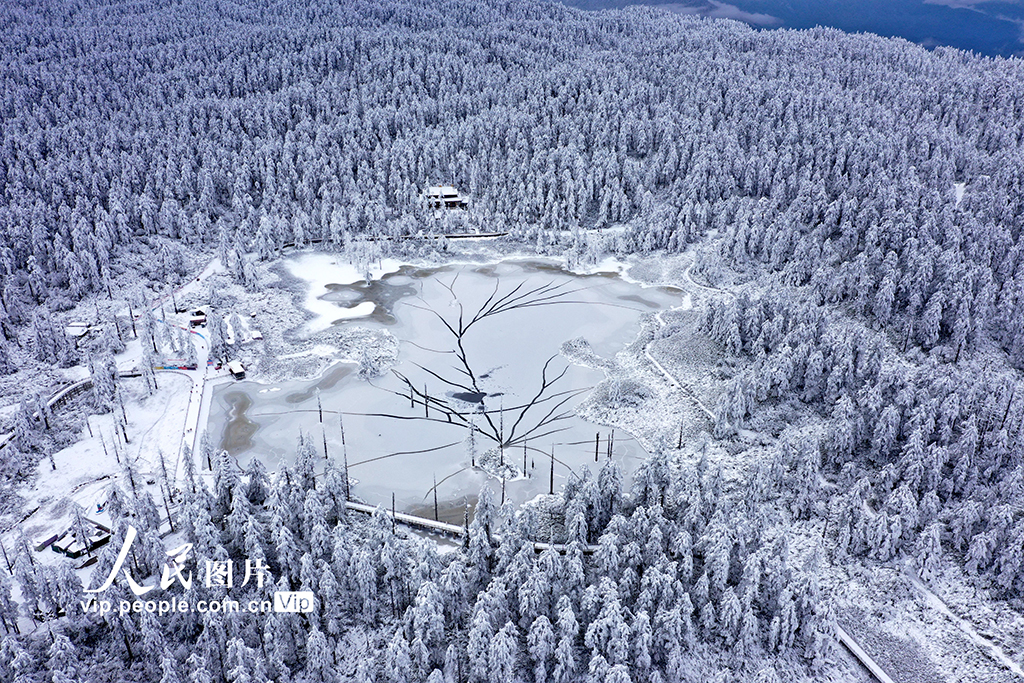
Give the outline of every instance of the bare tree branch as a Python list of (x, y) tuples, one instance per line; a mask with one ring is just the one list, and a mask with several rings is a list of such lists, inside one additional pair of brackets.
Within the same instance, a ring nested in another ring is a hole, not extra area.
[(455, 442), (432, 448), (412, 451), (403, 451), (391, 453), (349, 464), (349, 468), (360, 465), (404, 455), (414, 455), (438, 451), (463, 443), (460, 441)]

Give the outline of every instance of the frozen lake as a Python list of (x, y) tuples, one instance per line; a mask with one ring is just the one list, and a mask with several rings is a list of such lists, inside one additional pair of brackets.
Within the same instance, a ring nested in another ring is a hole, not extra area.
[[(216, 389), (209, 426), (214, 442), (236, 457), (243, 468), (253, 456), (262, 458), (270, 471), (293, 460), (299, 431), (309, 433), (318, 445), (326, 435), (328, 452), (341, 463), (341, 420), (344, 425), (353, 495), (372, 504), (389, 504), (394, 493), (401, 509), (433, 514), (432, 486), (436, 476), (442, 516), (461, 523), (463, 504), (471, 502), (488, 477), (497, 493), (506, 479), (506, 496), (520, 503), (548, 490), (551, 448), (555, 448), (555, 490), (584, 463), (595, 469), (595, 435), (600, 432), (600, 461), (606, 459), (610, 429), (589, 424), (573, 414), (573, 409), (605, 376), (604, 371), (572, 364), (558, 352), (564, 342), (583, 337), (597, 355), (608, 360), (638, 336), (640, 315), (681, 304), (680, 291), (632, 284), (613, 272), (579, 276), (548, 262), (529, 260), (476, 265), (454, 264), (433, 268), (398, 266), (374, 280), (353, 280), (350, 267), (338, 264), (336, 283), (331, 278), (332, 261), (310, 269), (312, 308), (335, 324), (386, 329), (400, 341), (399, 364), (381, 377), (361, 379), (356, 362), (336, 362), (318, 379), (266, 385), (244, 380)], [(614, 436), (613, 453), (628, 474), (646, 454), (638, 443), (620, 431)]]

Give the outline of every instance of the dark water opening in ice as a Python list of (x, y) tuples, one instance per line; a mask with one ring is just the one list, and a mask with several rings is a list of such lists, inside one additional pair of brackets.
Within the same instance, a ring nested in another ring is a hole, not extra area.
[(483, 392), (451, 392), (450, 396), (455, 399), (458, 400), (471, 403), (482, 403), (487, 396), (487, 394)]
[(231, 385), (232, 389), (223, 393), (220, 399), (226, 407), (226, 417), (219, 444), (219, 448), (227, 451), (233, 455), (246, 452), (254, 446), (252, 438), (258, 428), (257, 424), (248, 419), (247, 412), (253, 403), (246, 390), (237, 390)]
[[(436, 480), (439, 512), (447, 521), (461, 522), (462, 512), (488, 479), (499, 496), (503, 477), (507, 498), (520, 503), (548, 490), (553, 459), (556, 489), (584, 463), (595, 469), (606, 459), (611, 430), (575, 417), (573, 410), (605, 376), (604, 371), (572, 364), (558, 353), (563, 342), (583, 337), (602, 358), (610, 360), (637, 337), (641, 315), (680, 304), (680, 291), (632, 284), (613, 273), (577, 275), (549, 262), (530, 260), (477, 264), (451, 264), (434, 268), (406, 266), (376, 281), (329, 285), (323, 298), (347, 309), (366, 301), (374, 304), (373, 315), (340, 321), (334, 324), (384, 328), (400, 341), (399, 362), (390, 372), (368, 381), (359, 377), (355, 363), (337, 362), (321, 378), (264, 385), (251, 381), (237, 382), (216, 390), (208, 429), (244, 467), (253, 456), (262, 458), (270, 471), (293, 460), (298, 433), (306, 433), (339, 462), (342, 457), (341, 422), (355, 495), (368, 502), (389, 505), (394, 492), (400, 508), (433, 517), (433, 487)], [(614, 435), (613, 454), (628, 475), (646, 455), (638, 443), (620, 431)]]
[[(365, 302), (375, 303), (375, 310), (365, 319), (384, 324), (393, 325), (396, 321), (391, 312), (395, 303), (403, 298), (416, 295), (417, 289), (413, 285), (415, 277), (403, 277), (403, 271), (410, 270), (416, 272), (409, 267), (405, 267), (398, 273), (393, 273), (381, 280), (363, 281), (351, 284), (327, 284), (328, 293), (321, 299), (342, 304), (346, 307), (354, 307)], [(347, 324), (351, 319), (338, 319), (334, 324)]]
[(286, 394), (284, 400), (289, 403), (294, 404), (302, 403), (315, 397), (318, 390), (325, 391), (333, 388), (341, 380), (350, 374), (354, 371), (354, 367), (349, 364), (339, 364), (334, 366), (319, 380), (307, 384), (300, 390)]

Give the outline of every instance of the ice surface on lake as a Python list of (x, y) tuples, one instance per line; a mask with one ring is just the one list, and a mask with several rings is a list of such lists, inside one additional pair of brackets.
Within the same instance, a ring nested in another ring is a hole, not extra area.
[[(555, 446), (555, 488), (586, 462), (594, 469), (595, 435), (601, 431), (600, 460), (605, 461), (609, 430), (572, 416), (572, 410), (605, 375), (603, 371), (572, 365), (558, 353), (564, 341), (583, 337), (597, 354), (609, 359), (637, 337), (640, 316), (683, 303), (679, 292), (666, 288), (647, 288), (623, 280), (617, 273), (573, 274), (544, 261), (507, 261), (482, 265), (459, 264), (430, 268), (403, 266), (375, 281), (353, 280), (347, 268), (339, 268), (339, 282), (332, 281), (327, 263), (319, 264), (310, 277), (322, 298), (359, 306), (369, 303), (377, 309), (369, 319), (335, 320), (334, 324), (387, 328), (401, 343), (399, 362), (393, 371), (368, 381), (358, 376), (356, 363), (337, 363), (316, 381), (276, 382), (276, 393), (253, 381), (236, 382), (217, 389), (209, 426), (215, 442), (228, 449), (244, 467), (252, 456), (262, 457), (271, 471), (293, 458), (300, 429), (320, 445), (325, 435), (330, 454), (340, 463), (342, 453), (339, 414), (343, 414), (350, 474), (360, 482), (352, 493), (371, 503), (390, 503), (392, 491), (405, 510), (432, 503), (431, 488), (436, 475), (440, 500), (450, 508), (474, 497), (488, 476), (497, 491), (502, 484), (480, 468), (483, 463), (494, 474), (504, 458), (507, 496), (520, 503), (548, 490), (551, 446)], [(614, 455), (628, 473), (647, 453), (621, 430), (615, 434)], [(471, 322), (480, 310), (497, 303), (504, 309)], [(470, 456), (468, 422), (475, 424), (474, 455)], [(463, 364), (456, 339), (461, 315)], [(498, 449), (495, 435), (503, 435), (507, 448)], [(305, 270), (291, 263), (288, 268), (299, 277)], [(541, 393), (544, 364), (549, 387)], [(422, 393), (429, 395), (429, 418), (423, 404)], [(523, 478), (524, 444), (529, 477)], [(525, 408), (540, 393), (538, 403)]]

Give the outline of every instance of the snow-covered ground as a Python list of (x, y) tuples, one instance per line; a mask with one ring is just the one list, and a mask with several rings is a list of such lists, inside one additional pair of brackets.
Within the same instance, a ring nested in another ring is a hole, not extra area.
[[(196, 371), (177, 370), (157, 373), (158, 390), (148, 396), (142, 379), (121, 379), (126, 398), (127, 444), (116, 427), (113, 413), (87, 416), (88, 425), (83, 428), (76, 441), (52, 456), (58, 468), (53, 470), (48, 459), (43, 459), (29, 489), (20, 490), (26, 511), (35, 511), (15, 530), (9, 530), (4, 539), (5, 543), (22, 531), (31, 539), (68, 524), (71, 501), (82, 505), (94, 520), (103, 522), (103, 514), (96, 512), (96, 505), (104, 500), (107, 486), (122, 476), (118, 456), (135, 462), (135, 469), (147, 479), (156, 479), (161, 455), (172, 478), (176, 477), (181, 465), (182, 446), (197, 447), (205, 378), (227, 374), (207, 368), (208, 345), (200, 330), (188, 337), (196, 347), (198, 362)], [(176, 289), (173, 296), (183, 302), (199, 294), (207, 278), (224, 271), (218, 260), (213, 258), (196, 277)], [(139, 339), (128, 339), (123, 352), (114, 357), (120, 373), (137, 372), (142, 355)], [(173, 314), (156, 324), (187, 328), (187, 315)], [(63, 371), (70, 381), (89, 377), (88, 369), (82, 364)], [(168, 293), (150, 303), (158, 314), (173, 295)], [(158, 488), (153, 485), (154, 498), (159, 500)], [(89, 402), (88, 394), (76, 402)]]
[[(149, 396), (141, 379), (122, 380), (129, 399), (126, 404), (128, 442), (124, 443), (112, 413), (88, 416), (88, 428), (83, 428), (78, 441), (53, 455), (55, 470), (46, 457), (41, 461), (31, 485), (20, 490), (27, 516), (21, 524), (0, 536), (5, 548), (12, 549), (21, 533), (31, 542), (69, 529), (73, 518), (72, 504), (76, 503), (84, 508), (87, 518), (109, 527), (110, 521), (104, 507), (109, 486), (116, 483), (123, 489), (130, 489), (118, 459), (131, 461), (138, 476), (137, 486), (148, 491), (163, 513), (163, 497), (159, 484), (161, 455), (169, 471), (173, 471), (190, 407), (200, 399), (188, 376), (170, 372), (158, 374), (160, 388)], [(47, 548), (34, 554), (34, 559), (45, 564), (66, 561), (63, 556)], [(92, 569), (88, 567), (77, 571), (84, 585), (89, 585)], [(21, 626), (30, 628), (35, 626), (25, 618)]]

